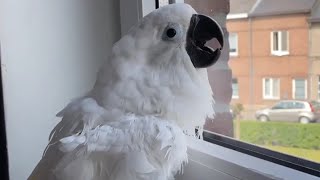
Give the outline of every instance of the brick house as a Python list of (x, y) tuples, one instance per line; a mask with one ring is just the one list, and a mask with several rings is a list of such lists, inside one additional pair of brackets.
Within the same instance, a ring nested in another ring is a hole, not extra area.
[(311, 99), (320, 101), (320, 49), (320, 1), (317, 1), (315, 5), (313, 7), (311, 13), (311, 17), (309, 18), (310, 30), (310, 36), (309, 40), (310, 48), (309, 54), (310, 68), (310, 91), (311, 91), (310, 95)]
[(310, 77), (311, 67), (315, 69), (319, 70), (320, 66), (311, 66), (309, 59), (309, 52), (310, 48), (309, 41), (309, 24), (310, 12), (316, 1), (314, 0), (259, 0), (255, 1), (239, 0), (230, 0), (230, 14), (228, 15), (227, 26), (229, 32), (230, 50), (230, 59), (229, 64), (233, 73), (233, 96), (232, 103), (240, 103), (244, 105), (246, 111), (245, 118), (253, 118), (253, 112), (257, 109), (271, 105), (282, 99), (311, 99)]

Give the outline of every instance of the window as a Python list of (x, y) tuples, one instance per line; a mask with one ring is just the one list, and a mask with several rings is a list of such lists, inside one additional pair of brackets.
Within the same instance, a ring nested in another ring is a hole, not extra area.
[(290, 54), (289, 53), (289, 35), (288, 31), (273, 31), (275, 32), (271, 32), (271, 54), (274, 55), (281, 56)]
[(230, 51), (229, 51), (231, 56), (237, 56), (238, 54), (238, 34), (236, 33), (229, 33), (229, 41)]
[(293, 90), (293, 99), (306, 99), (307, 97), (307, 81), (304, 79), (294, 79), (292, 83), (293, 85), (292, 84)]
[[(39, 6), (28, 3), (22, 3), (20, 9), (24, 11), (29, 10), (33, 11), (32, 16), (26, 15), (26, 19), (34, 18), (34, 23), (24, 23), (25, 18), (20, 18), (19, 11), (15, 12), (16, 4), (12, 3), (7, 3), (5, 9), (5, 24), (0, 28), (4, 28), (5, 35), (10, 35), (7, 40), (19, 40), (18, 46), (12, 46), (3, 48), (5, 56), (0, 62), (9, 68), (5, 73), (4, 85), (5, 95), (10, 95), (10, 99), (5, 97), (7, 109), (9, 128), (8, 139), (9, 155), (15, 158), (10, 158), (11, 174), (11, 179), (26, 179), (37, 162), (44, 149), (43, 145), (48, 143), (46, 137), (50, 130), (56, 123), (53, 119), (57, 110), (64, 106), (68, 99), (78, 95), (91, 88), (90, 85), (95, 78), (95, 74), (101, 61), (92, 61), (88, 58), (95, 54), (93, 59), (101, 59), (110, 54), (113, 43), (119, 39), (121, 35), (125, 35), (128, 30), (141, 18), (159, 6), (155, 1), (143, 0), (121, 0), (119, 1), (87, 1), (87, 3), (81, 3), (65, 1), (53, 6)], [(231, 28), (235, 26), (229, 26), (231, 32), (238, 32), (231, 41), (231, 53), (238, 54), (239, 61), (233, 61), (234, 76), (232, 76), (227, 62), (229, 55), (229, 47), (223, 49), (220, 60), (208, 71), (211, 85), (213, 82), (215, 117), (213, 126), (223, 134), (230, 133), (232, 137), (235, 131), (239, 132), (238, 139), (232, 139), (235, 145), (231, 147), (227, 147), (229, 140), (222, 142), (220, 141), (228, 139), (220, 135), (216, 140), (222, 143), (213, 147), (218, 148), (222, 151), (216, 151), (211, 149), (213, 146), (203, 146), (203, 148), (217, 157), (215, 162), (209, 159), (205, 159), (208, 164), (202, 164), (199, 168), (194, 166), (188, 166), (185, 170), (190, 170), (189, 167), (195, 171), (191, 173), (197, 176), (201, 174), (208, 176), (212, 175), (212, 178), (204, 178), (198, 177), (189, 179), (255, 179), (264, 180), (258, 176), (250, 178), (247, 175), (253, 170), (258, 173), (268, 174), (269, 178), (280, 179), (310, 179), (309, 176), (300, 177), (295, 175), (292, 169), (288, 173), (284, 173), (295, 178), (283, 178), (279, 177), (279, 173), (283, 173), (283, 163), (276, 155), (275, 152), (271, 153), (266, 149), (273, 149), (283, 153), (300, 152), (294, 155), (309, 159), (310, 161), (319, 162), (319, 129), (316, 122), (299, 126), (298, 122), (275, 122), (261, 123), (255, 119), (254, 114), (256, 110), (270, 107), (270, 101), (261, 101), (262, 91), (261, 81), (263, 76), (267, 78), (265, 84), (269, 88), (264, 89), (269, 97), (280, 97), (280, 80), (281, 78), (281, 91), (289, 87), (291, 97), (291, 89), (290, 85), (293, 79), (282, 77), (300, 77), (300, 75), (293, 76), (285, 68), (293, 69), (292, 72), (309, 73), (295, 70), (295, 63), (288, 64), (284, 61), (286, 68), (281, 67), (281, 62), (276, 64), (278, 71), (263, 71), (252, 62), (260, 62), (262, 56), (257, 52), (251, 51), (250, 47), (254, 47), (258, 43), (263, 43), (268, 46), (261, 51), (269, 53), (269, 37), (270, 29), (276, 29), (280, 27), (269, 27), (278, 24), (285, 26), (287, 23), (267, 23), (259, 26), (259, 31), (265, 31), (266, 37), (264, 38), (251, 38), (248, 28), (250, 28), (247, 17), (243, 16), (240, 24), (237, 18), (233, 20), (240, 26), (244, 25), (241, 31)], [(227, 36), (226, 21), (225, 15), (230, 11), (229, 1), (223, 0), (211, 1), (185, 0), (186, 3), (193, 3), (192, 5), (199, 13), (214, 17), (220, 23)], [(175, 112), (182, 112), (181, 118), (187, 117), (183, 113), (189, 111), (192, 119), (196, 113), (203, 114), (201, 110), (196, 112), (194, 108), (198, 99), (194, 98), (190, 103), (189, 106), (185, 106), (180, 109), (169, 103), (169, 109), (175, 111), (168, 116), (174, 118), (177, 114)], [(161, 24), (157, 24), (157, 17), (150, 25), (160, 25), (159, 28), (148, 28), (151, 26), (139, 26), (146, 27), (151, 32), (155, 31), (149, 41), (158, 40), (163, 43), (161, 36), (167, 26), (172, 23), (170, 14), (167, 23)], [(236, 121), (230, 114), (229, 102), (231, 98), (231, 88), (234, 89), (234, 96), (240, 95), (239, 90), (239, 84), (241, 81), (241, 98), (235, 100), (244, 106), (238, 106), (238, 111), (231, 111), (237, 117), (239, 124), (238, 129), (233, 127)], [(233, 177), (225, 178), (218, 178), (221, 176), (215, 176), (202, 168), (210, 164), (217, 164), (221, 167), (227, 167), (220, 163), (225, 157), (231, 164), (228, 172), (223, 171), (219, 168), (210, 168), (214, 171), (226, 175), (232, 175)], [(198, 71), (206, 73), (206, 70), (194, 70), (188, 57), (187, 61), (183, 61), (183, 65), (189, 64), (190, 70), (185, 78), (189, 78), (195, 82), (192, 84), (203, 84), (204, 78), (198, 78), (192, 75)], [(158, 107), (164, 105), (160, 98), (165, 98), (160, 94), (155, 94), (155, 99), (150, 103), (142, 101), (137, 101), (139, 106), (149, 112), (148, 105)], [(287, 155), (284, 162), (290, 161), (300, 172), (302, 168), (307, 172), (319, 170), (318, 166), (312, 166), (316, 168), (303, 168), (308, 162), (298, 159), (292, 162)], [(65, 65), (66, 60), (71, 62), (66, 67), (61, 69), (61, 74), (70, 74), (70, 68), (75, 69), (74, 73), (79, 73), (68, 78), (61, 79), (65, 76), (45, 77), (54, 73), (55, 69)], [(174, 90), (169, 83), (169, 87), (164, 87), (163, 94), (166, 94), (166, 89), (170, 88), (174, 94), (181, 95), (181, 89), (187, 89), (192, 88), (192, 92), (200, 98), (204, 97), (201, 91), (193, 91), (193, 86), (180, 86)], [(75, 86), (60, 86), (64, 88), (55, 89), (50, 86), (46, 86), (40, 85), (43, 79), (54, 81), (50, 84), (57, 82), (65, 84), (76, 82)], [(25, 68), (19, 68), (23, 59), (32, 59), (34, 60), (27, 64), (35, 70), (31, 73), (26, 74)], [(274, 168), (256, 169), (251, 168), (261, 165), (265, 167), (265, 160), (274, 159), (271, 165)], [(24, 29), (17, 38), (15, 32), (8, 31), (13, 27), (10, 20), (15, 20), (16, 29)], [(80, 32), (75, 34), (74, 38), (69, 39), (63, 47), (60, 42), (65, 42), (68, 32)], [(159, 111), (157, 107), (155, 111), (150, 111), (149, 115), (160, 116), (166, 111)], [(62, 30), (61, 33), (48, 33), (48, 30), (58, 26)], [(178, 86), (185, 77), (173, 76), (174, 81)], [(173, 26), (179, 30), (175, 33), (185, 33), (185, 26)], [(240, 169), (251, 171), (238, 176), (233, 176), (230, 172), (245, 172)], [(241, 166), (245, 168), (238, 169), (236, 164), (232, 163), (245, 163), (249, 162), (250, 166)], [(172, 97), (172, 102), (176, 100), (180, 104), (189, 100), (186, 96), (184, 100)], [(16, 95), (23, 94), (23, 92), (30, 92), (25, 98), (16, 98)], [(204, 50), (201, 54), (211, 54), (211, 51), (203, 47), (199, 47)], [(43, 24), (43, 19), (54, 20), (54, 24), (50, 23)], [(130, 98), (136, 94), (132, 90), (129, 94), (125, 94), (126, 98)], [(212, 27), (198, 26), (199, 30), (207, 30)], [(291, 37), (299, 37), (294, 30), (290, 34)], [(196, 156), (188, 156), (200, 159), (204, 154), (196, 154)], [(211, 100), (211, 93), (205, 93), (210, 97), (203, 100), (208, 102)], [(184, 43), (171, 47), (185, 48)], [(126, 107), (135, 111), (136, 107), (131, 107), (129, 102)], [(179, 64), (181, 62), (179, 57), (173, 56), (178, 58), (173, 63)], [(23, 151), (20, 147), (25, 144), (32, 144), (32, 146), (25, 146)], [(248, 44), (248, 41), (259, 40), (254, 44)], [(128, 47), (135, 45), (134, 41), (130, 41)], [(173, 69), (173, 73), (180, 70), (175, 71), (174, 66), (164, 66)], [(240, 6), (233, 6), (238, 10), (251, 8), (237, 8)], [(307, 19), (308, 13), (302, 15), (304, 19)], [(37, 43), (30, 43), (30, 39), (34, 39)], [(251, 80), (247, 74), (249, 74), (256, 79)], [(170, 0), (169, 2), (176, 2), (184, 0)], [(184, 24), (187, 26), (190, 21), (187, 19)], [(44, 58), (49, 62), (40, 63)], [(58, 53), (50, 53), (52, 48)], [(24, 119), (32, 119), (32, 122), (24, 121)], [(67, 8), (60, 7), (74, 7), (71, 11)], [(236, 151), (240, 151), (243, 153), (231, 154)], [(251, 158), (258, 155), (262, 155), (263, 157), (253, 158)], [(167, 42), (171, 45), (175, 45), (173, 41)], [(271, 16), (272, 20), (277, 20), (275, 16)], [(89, 41), (89, 46), (82, 46)], [(294, 55), (294, 48), (289, 52)], [(151, 85), (148, 89), (153, 87), (153, 82), (150, 81)], [(40, 7), (44, 10), (42, 11), (36, 11)], [(149, 76), (153, 77), (154, 73), (150, 72)], [(256, 19), (262, 18), (252, 18), (253, 24)], [(208, 104), (208, 109), (211, 110), (211, 104)], [(11, 60), (16, 60), (17, 63), (12, 63)], [(131, 82), (128, 82), (128, 88), (130, 88)], [(54, 64), (50, 67), (51, 59)], [(294, 29), (294, 26), (290, 24), (290, 28)], [(183, 36), (183, 40), (186, 40), (187, 36)], [(266, 1), (255, 1), (260, 2), (269, 3)], [(278, 79), (273, 79), (269, 77), (277, 77)], [(42, 38), (37, 38), (40, 33)], [(4, 142), (1, 147), (6, 147)], [(105, 172), (102, 167), (100, 172)], [(64, 17), (70, 17), (66, 21)], [(77, 31), (82, 28), (85, 31)], [(71, 50), (65, 48), (71, 46)], [(258, 54), (257, 57), (249, 57)], [(265, 66), (271, 69), (269, 64)], [(238, 77), (232, 81), (232, 77)], [(204, 119), (204, 115), (198, 122)], [(239, 4), (245, 3), (249, 1), (244, 1)], [(108, 49), (100, 48), (95, 47), (105, 47)], [(210, 89), (205, 82), (206, 88)], [(239, 35), (241, 41), (237, 40)], [(5, 161), (2, 159), (0, 165)], [(143, 174), (138, 176), (144, 178)], [(77, 131), (77, 128), (70, 127)], [(70, 27), (70, 22), (74, 23)], [(63, 32), (66, 36), (61, 36)], [(301, 46), (305, 49), (309, 47)], [(77, 63), (79, 59), (82, 63)], [(29, 131), (30, 127), (32, 127), (32, 131)], [(220, 152), (227, 153), (221, 155)], [(246, 157), (238, 158), (242, 155)], [(266, 42), (260, 42), (262, 39)], [(307, 77), (302, 74), (301, 77)], [(141, 83), (150, 83), (144, 81)], [(146, 35), (143, 39), (148, 38)], [(40, 55), (37, 50), (41, 51)], [(10, 15), (8, 19), (6, 15)], [(301, 26), (297, 28), (305, 28)], [(124, 67), (128, 67), (127, 63)], [(229, 85), (233, 82), (233, 86)], [(33, 94), (36, 98), (32, 98)], [(259, 160), (257, 164), (255, 160)], [(1, 179), (5, 180), (1, 175)], [(87, 66), (89, 69), (85, 70)], [(159, 100), (159, 102), (152, 103)]]
[(318, 77), (318, 100), (320, 100), (320, 74)]
[(280, 97), (280, 79), (276, 78), (264, 78), (263, 81), (263, 98), (266, 99), (279, 99)]
[(272, 107), (272, 109), (288, 109), (290, 105), (288, 102), (281, 102), (277, 104)]
[(304, 109), (305, 107), (305, 105), (303, 103), (299, 102), (295, 102), (294, 105), (294, 107), (292, 108), (297, 109)]
[(159, 0), (159, 7), (161, 7), (169, 4), (169, 0)]
[(235, 78), (233, 78), (232, 81), (232, 91), (233, 89), (232, 98), (234, 99), (238, 99), (239, 97), (239, 89), (238, 80)]

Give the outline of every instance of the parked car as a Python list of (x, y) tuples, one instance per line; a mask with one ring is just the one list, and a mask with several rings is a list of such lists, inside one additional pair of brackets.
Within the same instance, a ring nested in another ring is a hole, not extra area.
[(295, 100), (287, 100), (283, 101), (280, 101), (276, 104), (270, 108), (268, 108), (256, 111), (255, 115), (257, 120), (259, 120), (263, 122), (270, 121), (278, 121), (295, 122), (299, 122), (303, 124), (306, 124), (312, 122), (316, 122), (319, 118), (320, 120), (320, 105), (316, 102), (301, 101)]

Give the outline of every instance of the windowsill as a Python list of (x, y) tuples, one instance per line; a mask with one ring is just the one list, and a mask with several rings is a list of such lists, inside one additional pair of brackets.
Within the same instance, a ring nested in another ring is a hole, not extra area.
[[(254, 145), (233, 139), (233, 138), (228, 137), (217, 134), (216, 133), (204, 132), (204, 137), (205, 141), (212, 143), (211, 145), (217, 145), (223, 148), (219, 151), (218, 149), (213, 149), (212, 150), (213, 146), (209, 147), (203, 149), (206, 153), (249, 169), (259, 173), (266, 175), (268, 174), (274, 177), (272, 179), (296, 180), (305, 179), (318, 179), (320, 171), (318, 163), (285, 154), (267, 149)], [(239, 178), (242, 179), (252, 179), (250, 178)], [(252, 178), (255, 179), (261, 179), (259, 178)]]
[(238, 55), (237, 51), (236, 53), (229, 53), (230, 57), (237, 57)]
[(280, 97), (263, 97), (263, 100), (280, 100)]
[(301, 100), (299, 101), (304, 101), (308, 99), (306, 98), (291, 98), (294, 100), (299, 100), (297, 101)]
[(319, 171), (317, 169), (318, 165), (315, 163), (303, 160), (256, 146), (232, 139), (221, 135), (215, 134), (208, 136), (204, 134), (207, 142), (199, 140), (189, 137), (187, 138), (188, 146), (189, 163), (185, 167), (183, 175), (179, 175), (176, 179), (181, 180), (193, 180), (195, 179), (210, 180), (214, 177), (218, 179), (235, 179), (235, 177), (241, 179), (254, 180), (258, 179), (262, 180), (281, 179), (287, 180), (304, 179), (316, 180), (319, 178), (315, 176)]
[(289, 52), (287, 51), (273, 51), (272, 50), (271, 55), (276, 56), (285, 56), (289, 55)]

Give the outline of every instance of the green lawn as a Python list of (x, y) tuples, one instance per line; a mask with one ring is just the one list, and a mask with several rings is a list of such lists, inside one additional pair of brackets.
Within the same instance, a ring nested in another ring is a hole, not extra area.
[(294, 148), (287, 147), (275, 146), (261, 146), (272, 150), (284, 153), (298, 157), (309, 160), (320, 163), (320, 150), (312, 150), (308, 149)]
[(255, 144), (271, 146), (278, 146), (298, 148), (316, 150), (320, 150), (320, 123), (301, 124), (297, 123), (279, 122), (264, 122), (266, 123), (255, 121), (241, 121), (240, 126), (240, 138), (241, 140)]
[[(240, 129), (240, 140), (246, 142), (269, 148), (269, 149), (281, 152), (317, 162), (320, 162), (320, 123), (301, 124), (297, 123), (281, 122), (268, 122), (248, 121), (240, 120), (240, 128), (236, 128), (235, 129)], [(236, 126), (236, 122), (233, 124)]]

